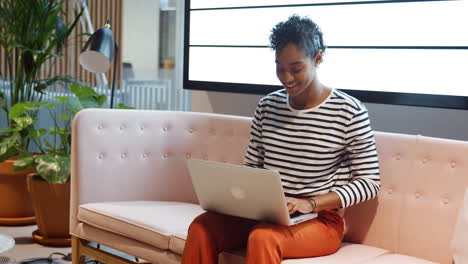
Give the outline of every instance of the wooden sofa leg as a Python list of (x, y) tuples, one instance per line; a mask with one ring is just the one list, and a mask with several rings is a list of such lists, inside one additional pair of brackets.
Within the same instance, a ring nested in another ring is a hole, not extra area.
[(85, 264), (85, 258), (87, 257), (102, 263), (111, 264), (150, 264), (147, 262), (135, 262), (107, 252), (95, 247), (88, 245), (87, 241), (74, 236), (72, 236), (72, 264)]
[(81, 245), (82, 243), (80, 238), (73, 236), (72, 237), (72, 264), (83, 264), (85, 259), (85, 255), (84, 257), (81, 253)]

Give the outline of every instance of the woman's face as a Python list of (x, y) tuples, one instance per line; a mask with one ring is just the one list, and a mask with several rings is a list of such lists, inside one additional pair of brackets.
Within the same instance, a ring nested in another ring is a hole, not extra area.
[(305, 55), (301, 48), (294, 44), (288, 44), (281, 50), (276, 52), (276, 73), (278, 78), (288, 93), (290, 97), (296, 97), (302, 95), (307, 95), (306, 91), (310, 89), (313, 82), (316, 77), (316, 68), (321, 59), (321, 51), (318, 52), (314, 59)]

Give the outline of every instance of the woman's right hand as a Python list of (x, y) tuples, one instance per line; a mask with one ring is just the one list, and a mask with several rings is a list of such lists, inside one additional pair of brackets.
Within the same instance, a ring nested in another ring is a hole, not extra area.
[(314, 208), (313, 207), (311, 203), (306, 198), (302, 198), (286, 197), (286, 200), (289, 212), (291, 214), (296, 213), (294, 212), (298, 211), (301, 213), (308, 213), (312, 212)]

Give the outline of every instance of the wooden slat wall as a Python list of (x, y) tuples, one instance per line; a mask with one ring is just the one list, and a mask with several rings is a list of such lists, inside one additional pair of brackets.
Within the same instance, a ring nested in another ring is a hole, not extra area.
[[(77, 79), (78, 81), (90, 84), (96, 84), (95, 75), (84, 70), (79, 64), (78, 57), (82, 48), (86, 42), (87, 36), (82, 36), (83, 30), (80, 21), (68, 42), (68, 47), (64, 51), (62, 58), (46, 62), (39, 75), (41, 77), (61, 75), (67, 74)], [(110, 18), (112, 27), (111, 28), (114, 34), (118, 46), (121, 51), (122, 35), (122, 12), (123, 0), (88, 0), (88, 8), (92, 23), (95, 30), (105, 25), (106, 21)], [(9, 79), (9, 67), (6, 60), (5, 52), (0, 47), (0, 74), (2, 78)], [(73, 20), (73, 9), (77, 7), (72, 5), (72, 0), (67, 0), (65, 6), (68, 16), (67, 21)], [(118, 65), (116, 81), (119, 85), (122, 75), (122, 64), (121, 56), (118, 56)], [(110, 85), (114, 70), (112, 62), (112, 68), (105, 74)]]

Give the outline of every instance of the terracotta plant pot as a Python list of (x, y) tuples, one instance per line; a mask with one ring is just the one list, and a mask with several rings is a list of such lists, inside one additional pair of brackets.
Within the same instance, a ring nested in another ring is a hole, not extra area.
[(26, 176), (34, 171), (33, 168), (17, 172), (13, 168), (14, 159), (13, 159), (0, 162), (0, 225), (12, 226), (31, 225), (36, 223), (34, 212), (31, 200), (27, 190), (26, 180)]
[(38, 230), (33, 231), (33, 240), (38, 243), (49, 246), (67, 247), (71, 246), (71, 238), (69, 230), (70, 192), (70, 183), (60, 184), (55, 184), (49, 183), (36, 174), (30, 174), (27, 178), (27, 186), (32, 199), (38, 227)]

